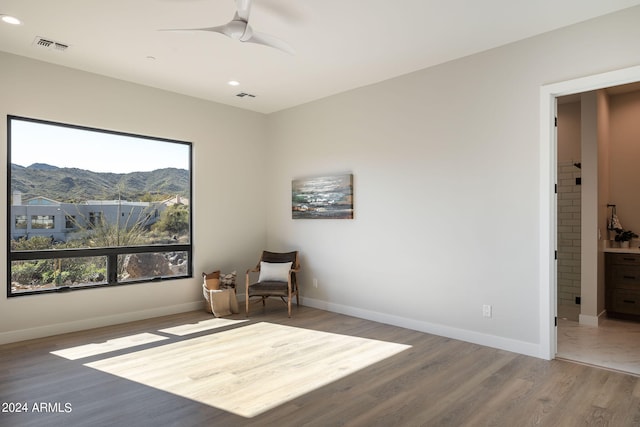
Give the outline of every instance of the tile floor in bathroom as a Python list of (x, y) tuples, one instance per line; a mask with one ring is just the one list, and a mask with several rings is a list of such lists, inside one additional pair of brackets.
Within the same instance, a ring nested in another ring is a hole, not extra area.
[(555, 357), (629, 373), (640, 377), (640, 322), (635, 322), (605, 318), (598, 327), (581, 325), (576, 321), (565, 318), (559, 317), (557, 336), (557, 353)]

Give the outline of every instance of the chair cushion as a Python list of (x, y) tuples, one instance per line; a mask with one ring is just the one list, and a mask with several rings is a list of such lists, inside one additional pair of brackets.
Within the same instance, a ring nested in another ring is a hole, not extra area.
[(249, 286), (249, 296), (288, 296), (288, 286), (287, 282), (277, 281), (266, 281), (253, 284)]
[(270, 263), (262, 261), (260, 263), (260, 269), (259, 282), (273, 281), (286, 282), (288, 281), (289, 272), (292, 266), (292, 262), (280, 263)]

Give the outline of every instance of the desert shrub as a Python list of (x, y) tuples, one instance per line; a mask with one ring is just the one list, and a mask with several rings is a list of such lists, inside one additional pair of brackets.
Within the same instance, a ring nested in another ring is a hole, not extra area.
[(179, 204), (170, 206), (162, 212), (160, 220), (153, 226), (153, 230), (171, 235), (177, 236), (188, 233), (190, 225), (189, 222), (189, 210), (187, 206)]

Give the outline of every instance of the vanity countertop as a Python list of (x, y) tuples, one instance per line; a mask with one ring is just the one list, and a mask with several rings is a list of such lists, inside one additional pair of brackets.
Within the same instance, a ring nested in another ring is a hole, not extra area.
[(624, 248), (616, 248), (610, 247), (608, 248), (604, 248), (604, 252), (607, 253), (623, 253), (636, 254), (640, 254), (640, 248), (636, 247)]

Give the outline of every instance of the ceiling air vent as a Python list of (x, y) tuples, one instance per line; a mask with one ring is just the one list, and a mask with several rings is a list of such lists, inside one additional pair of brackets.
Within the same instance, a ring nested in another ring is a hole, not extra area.
[(49, 50), (53, 50), (62, 52), (66, 50), (69, 46), (69, 45), (38, 36), (34, 39), (33, 45), (40, 48)]
[(248, 97), (255, 98), (255, 95), (243, 92), (239, 93), (235, 96), (243, 98), (244, 97)]

